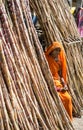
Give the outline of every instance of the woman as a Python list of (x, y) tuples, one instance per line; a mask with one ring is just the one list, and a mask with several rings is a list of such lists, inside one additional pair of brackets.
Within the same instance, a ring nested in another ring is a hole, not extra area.
[(50, 69), (53, 76), (54, 81), (56, 88), (57, 91), (63, 103), (66, 110), (69, 115), (69, 116), (72, 121), (72, 104), (71, 97), (68, 92), (67, 85), (66, 86), (67, 82), (67, 77), (66, 64), (66, 60), (64, 50), (62, 46), (59, 42), (55, 42), (49, 46), (45, 52), (46, 58), (48, 62), (49, 66)]

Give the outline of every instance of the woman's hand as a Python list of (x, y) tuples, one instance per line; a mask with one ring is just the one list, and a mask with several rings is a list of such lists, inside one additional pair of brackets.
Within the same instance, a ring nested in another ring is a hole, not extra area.
[(64, 87), (60, 89), (60, 92), (63, 92), (68, 91), (68, 88), (66, 84)]
[(68, 91), (68, 89), (66, 85), (65, 87), (61, 88), (57, 87), (56, 90), (58, 92), (63, 92)]
[(63, 78), (61, 78), (61, 82), (63, 86), (63, 88), (61, 88), (61, 92), (69, 91), (68, 90), (68, 88)]

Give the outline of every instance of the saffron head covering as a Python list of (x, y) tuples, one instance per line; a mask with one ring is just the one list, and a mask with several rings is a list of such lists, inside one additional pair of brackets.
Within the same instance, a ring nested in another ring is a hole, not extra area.
[(63, 49), (63, 45), (62, 47), (61, 43), (57, 42), (53, 42), (45, 51), (46, 55), (48, 55), (56, 48), (61, 48), (62, 51)]

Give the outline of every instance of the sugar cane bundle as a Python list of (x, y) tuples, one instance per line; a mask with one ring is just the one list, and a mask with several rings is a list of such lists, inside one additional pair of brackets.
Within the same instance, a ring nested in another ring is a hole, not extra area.
[[(7, 4), (6, 9), (2, 1), (0, 1), (0, 106), (1, 104), (0, 111), (1, 122), (0, 129), (3, 130), (7, 129), (10, 130), (41, 130), (39, 129), (46, 130), (59, 130), (57, 129), (66, 130), (74, 130), (74, 129), (64, 108), (63, 105), (58, 96), (54, 86), (52, 77), (50, 72), (45, 58), (43, 52), (42, 48), (40, 44), (34, 27), (32, 23), (30, 14), (29, 1), (23, 0), (24, 1), (14, 0), (6, 0)], [(26, 17), (27, 22), (27, 26), (24, 21), (24, 17)], [(39, 58), (40, 56), (41, 64), (42, 64), (40, 67)], [(47, 71), (48, 75), (45, 75)]]
[[(68, 8), (67, 10), (67, 5), (65, 5), (64, 1), (58, 1), (53, 0), (49, 1), (45, 0), (35, 0), (37, 1), (30, 0), (30, 4), (33, 8), (37, 14), (38, 18), (39, 21), (43, 31), (47, 39), (46, 40), (46, 44), (47, 46), (57, 39), (59, 42), (62, 41), (64, 48), (66, 52), (68, 67), (68, 73), (69, 81), (70, 91), (73, 99), (74, 109), (75, 111), (77, 111), (76, 113), (79, 113), (80, 116), (80, 107), (78, 107), (83, 105), (82, 99), (83, 95), (83, 86), (82, 88), (83, 82), (83, 69), (82, 71), (83, 66), (83, 62), (82, 58), (81, 47), (82, 43), (78, 33), (76, 25), (72, 16), (69, 12)], [(55, 36), (58, 36), (55, 34), (59, 34), (59, 38)], [(51, 21), (51, 24), (49, 24), (49, 21)], [(48, 30), (47, 28), (48, 25)], [(70, 65), (71, 62), (71, 67)], [(75, 109), (79, 109), (77, 110), (76, 110)], [(71, 90), (72, 89), (74, 90)]]
[[(70, 62), (71, 53), (72, 53), (73, 60), (71, 64), (74, 65), (72, 64), (76, 64), (70, 68), (72, 68), (71, 70), (69, 69), (71, 72), (68, 73), (71, 73), (70, 76), (70, 78), (72, 74), (73, 76), (74, 78), (75, 76), (74, 84), (73, 89), (74, 87), (75, 91), (78, 91), (79, 95), (78, 93), (79, 97), (82, 96), (83, 96), (83, 90), (81, 86), (83, 85), (83, 73), (81, 69), (82, 69), (83, 65), (83, 63), (81, 51), (82, 44), (78, 33), (76, 23), (75, 24), (73, 16), (69, 13), (69, 12), (68, 8), (66, 4), (62, 4), (64, 3), (64, 0), (63, 1), (59, 1), (59, 2), (58, 6), (59, 5), (58, 9), (60, 17), (57, 17), (61, 19), (60, 20), (56, 20), (56, 25), (57, 23), (58, 28), (61, 27), (61, 26), (60, 26), (62, 22), (65, 25), (61, 25), (66, 27), (65, 28), (65, 30), (63, 29), (61, 30), (59, 31), (62, 32), (62, 30), (64, 31), (65, 36), (64, 34), (63, 36), (65, 42), (65, 38), (66, 39), (66, 43), (64, 42), (63, 42), (64, 46), (64, 47), (66, 51), (66, 53), (69, 49), (70, 48), (69, 54), (70, 52), (70, 54), (67, 55), (67, 59), (69, 60), (68, 63)], [(54, 2), (55, 1), (51, 2), (49, 1), (50, 6), (53, 7), (52, 5), (55, 5), (56, 8), (56, 6)], [(73, 45), (71, 44), (76, 43), (77, 41), (77, 45)], [(56, 16), (58, 14), (54, 13), (52, 14)], [(69, 45), (71, 45), (67, 47), (66, 44)], [(58, 27), (58, 22), (59, 22), (59, 26)], [(74, 73), (72, 73), (72, 71), (73, 70)], [(80, 104), (82, 105), (82, 101)], [(67, 34), (68, 32), (68, 35), (66, 35)], [(53, 8), (52, 9), (53, 11)], [(80, 103), (80, 100), (79, 101)]]
[(59, 0), (60, 1), (57, 0), (58, 1), (52, 0), (53, 1), (49, 0), (48, 2), (50, 6), (53, 11), (53, 14), (56, 19), (55, 20), (56, 24), (60, 31), (64, 39), (67, 39), (65, 40), (69, 39), (69, 37), (73, 38), (73, 41), (75, 39), (76, 41), (76, 37), (78, 39), (80, 39), (79, 35), (77, 31), (76, 23), (72, 21), (75, 21), (73, 16), (69, 14), (70, 9), (67, 4), (64, 3), (66, 3), (65, 0), (61, 0), (63, 1)]

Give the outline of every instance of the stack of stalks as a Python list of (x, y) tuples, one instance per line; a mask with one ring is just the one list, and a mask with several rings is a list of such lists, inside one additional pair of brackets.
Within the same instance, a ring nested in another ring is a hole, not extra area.
[[(34, 27), (31, 20), (31, 14), (29, 6), (29, 1), (27, 0), (6, 0), (6, 7), (5, 5), (5, 1), (0, 0), (0, 130), (74, 130), (74, 129), (60, 99), (58, 96), (54, 86), (53, 80), (50, 72), (48, 66), (47, 62), (44, 55), (43, 50), (38, 39), (35, 28)], [(40, 62), (41, 60), (41, 64), (40, 66)]]
[(78, 116), (82, 115), (81, 114), (80, 111), (80, 107), (82, 107), (83, 105), (83, 100), (82, 102), (83, 94), (83, 71), (82, 67), (83, 69), (82, 51), (81, 53), (82, 42), (78, 33), (77, 28), (75, 21), (73, 17), (70, 13), (68, 4), (66, 4), (64, 0), (34, 0), (30, 0), (30, 6), (34, 9), (36, 13), (40, 24), (43, 32), (44, 32), (45, 40), (46, 41), (45, 45), (48, 46), (51, 44), (53, 43), (51, 42), (58, 41), (62, 43), (60, 44), (63, 44), (66, 54), (68, 67), (68, 83), (71, 95), (72, 95), (73, 102), (73, 106), (74, 114)]

